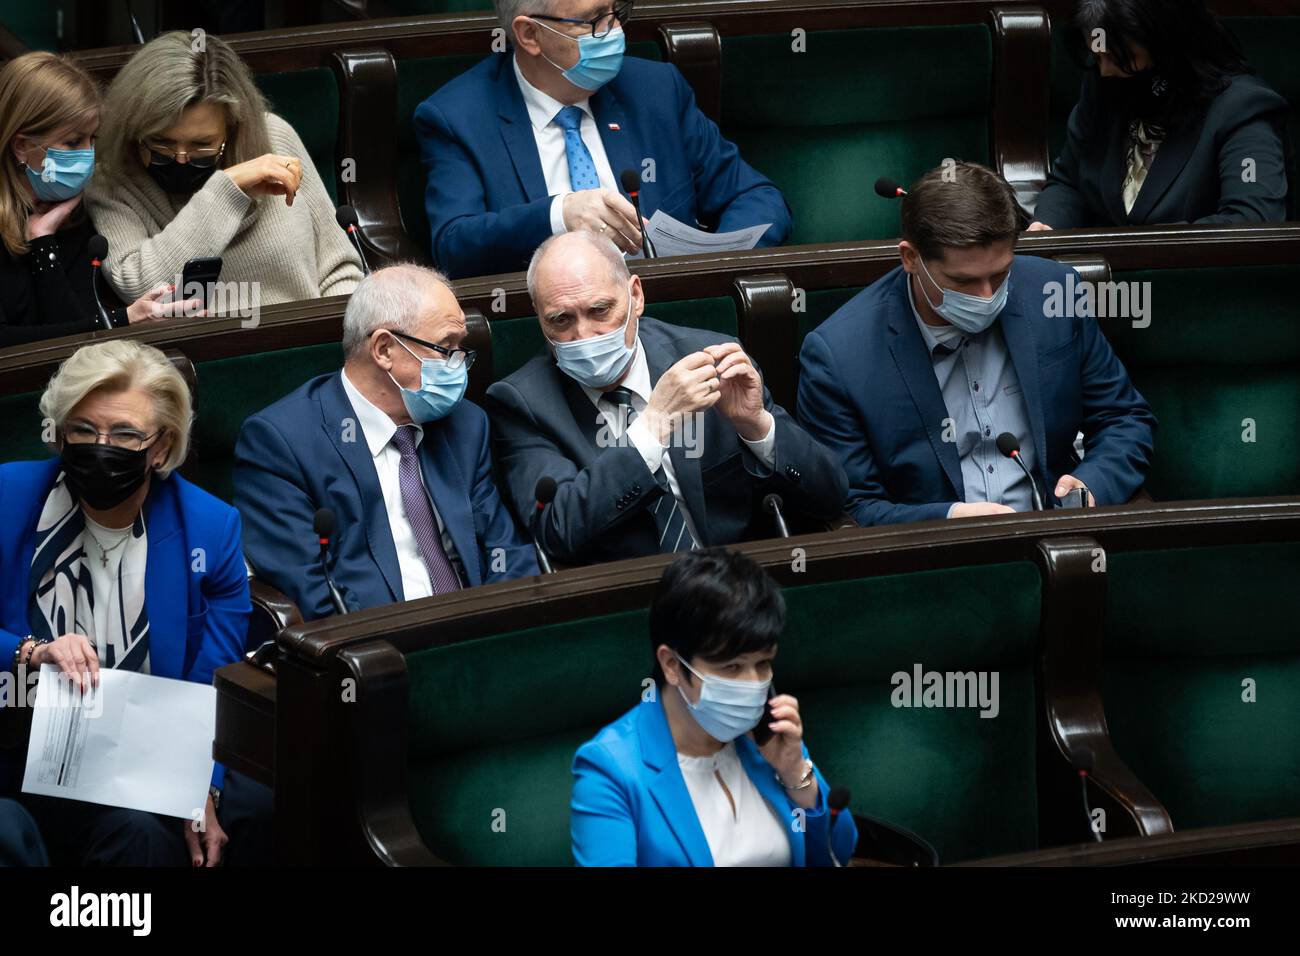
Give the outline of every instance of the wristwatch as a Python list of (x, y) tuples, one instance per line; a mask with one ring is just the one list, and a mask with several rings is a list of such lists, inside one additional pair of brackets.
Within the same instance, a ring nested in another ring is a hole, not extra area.
[(805, 770), (799, 784), (792, 786), (784, 783), (779, 774), (775, 774), (777, 780), (786, 791), (800, 791), (806, 789), (812, 785), (814, 781), (814, 766), (811, 760), (805, 758)]

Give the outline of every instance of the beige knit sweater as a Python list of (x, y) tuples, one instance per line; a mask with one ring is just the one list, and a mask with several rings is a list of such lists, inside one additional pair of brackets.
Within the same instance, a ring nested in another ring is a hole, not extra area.
[(260, 306), (352, 292), (362, 276), (359, 259), (345, 232), (337, 224), (331, 200), (301, 140), (288, 123), (272, 113), (265, 114), (273, 152), (302, 160), (302, 179), (291, 208), (282, 196), (268, 196), (255, 200), (244, 194), (223, 170), (217, 170), (193, 196), (169, 195), (142, 168), (132, 167), (111, 178), (96, 174), (86, 192), (88, 210), (97, 230), (107, 238), (110, 251), (104, 265), (106, 276), (123, 301), (130, 302), (164, 282), (177, 282), (185, 263), (194, 258), (222, 257), (221, 282), (257, 283)]

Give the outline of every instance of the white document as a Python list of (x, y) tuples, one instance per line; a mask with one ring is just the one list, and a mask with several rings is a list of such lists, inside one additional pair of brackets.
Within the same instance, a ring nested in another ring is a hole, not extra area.
[(645, 231), (658, 258), (674, 256), (749, 250), (753, 248), (772, 223), (758, 225), (727, 233), (709, 233), (687, 225), (666, 214), (661, 210), (657, 210), (650, 219)]
[(108, 668), (99, 670), (99, 686), (80, 694), (69, 680), (61, 679), (56, 665), (43, 664), (34, 709), (22, 791), (191, 819), (205, 807), (214, 764), (211, 753), (215, 730), (215, 687)]

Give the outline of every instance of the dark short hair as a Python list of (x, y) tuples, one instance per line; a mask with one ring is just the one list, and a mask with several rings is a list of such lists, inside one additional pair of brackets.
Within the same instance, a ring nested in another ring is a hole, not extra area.
[[(777, 643), (785, 625), (785, 602), (779, 586), (760, 566), (744, 555), (717, 547), (683, 554), (665, 570), (649, 610), (649, 622), (652, 656), (661, 644), (668, 646), (688, 662), (697, 657), (714, 662), (727, 661), (745, 653), (770, 649)], [(661, 686), (664, 682), (664, 673), (654, 658), (654, 680)]]
[(942, 258), (947, 248), (969, 248), (1017, 239), (1023, 224), (1023, 215), (1010, 185), (993, 170), (975, 163), (956, 161), (944, 163), (921, 176), (902, 199), (901, 220), (901, 235), (927, 259)]

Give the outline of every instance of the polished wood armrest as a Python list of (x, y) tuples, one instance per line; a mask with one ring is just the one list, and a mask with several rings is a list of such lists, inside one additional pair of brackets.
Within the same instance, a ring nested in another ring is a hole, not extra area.
[(295, 603), (269, 584), (255, 576), (249, 576), (250, 597), (253, 610), (250, 618), (246, 649), (255, 650), (275, 640), (280, 631), (290, 626), (303, 623), (303, 617)]

